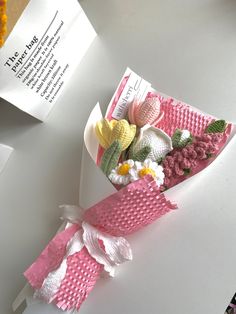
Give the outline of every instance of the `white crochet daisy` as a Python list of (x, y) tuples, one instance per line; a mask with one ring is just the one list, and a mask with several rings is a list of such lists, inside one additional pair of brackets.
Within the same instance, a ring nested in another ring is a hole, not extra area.
[(134, 165), (134, 161), (130, 159), (129, 160), (122, 162), (124, 163), (119, 163), (117, 167), (111, 171), (110, 175), (108, 177), (112, 183), (120, 185), (128, 185), (126, 184), (130, 183), (130, 175), (129, 171), (131, 170)]
[(130, 181), (132, 182), (144, 177), (146, 175), (150, 175), (154, 178), (156, 182), (158, 187), (164, 183), (164, 177), (163, 167), (159, 165), (155, 162), (150, 159), (147, 159), (143, 162), (141, 162), (135, 161), (134, 165), (129, 171), (130, 177)]

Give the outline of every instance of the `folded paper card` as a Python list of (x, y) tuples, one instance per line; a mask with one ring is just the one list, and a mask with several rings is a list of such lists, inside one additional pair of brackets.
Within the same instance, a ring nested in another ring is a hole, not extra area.
[(25, 9), (0, 51), (0, 96), (17, 107), (40, 120), (44, 120), (48, 114), (65, 85), (68, 81), (72, 73), (81, 60), (95, 36), (95, 32), (79, 3), (75, 0), (68, 0), (67, 2), (60, 0), (43, 0), (39, 1), (35, 0), (31, 0)]
[[(219, 249), (225, 252), (226, 240), (234, 241), (229, 237), (228, 226), (224, 223), (219, 230), (219, 221), (222, 217), (221, 210), (216, 208), (213, 215), (209, 197), (213, 185), (208, 187), (208, 194), (198, 185), (197, 193), (191, 192), (194, 175), (207, 167), (222, 151), (234, 134), (233, 124), (215, 118), (179, 101), (164, 96), (152, 89), (150, 84), (128, 68), (107, 108), (106, 119), (102, 119), (100, 108), (96, 106), (91, 114), (85, 129), (84, 139), (86, 148), (83, 153), (80, 193), (80, 205), (87, 210), (74, 206), (64, 205), (62, 217), (67, 222), (66, 227), (58, 233), (24, 274), (35, 291), (33, 296), (55, 305), (62, 310), (72, 311), (81, 309), (81, 313), (108, 313), (151, 313), (162, 312), (189, 313), (214, 312), (213, 302), (207, 302), (204, 296), (208, 290), (221, 293), (217, 303), (222, 305), (218, 313), (222, 313), (231, 297), (225, 293), (230, 290), (235, 282), (231, 276), (234, 265), (231, 261), (222, 269), (220, 256), (214, 255)], [(137, 235), (144, 269), (137, 268), (138, 261), (134, 261), (132, 266), (127, 266), (125, 278), (121, 279), (123, 289), (119, 289), (113, 282), (100, 287), (105, 290), (98, 295), (103, 297), (104, 304), (95, 296), (95, 302), (90, 307), (89, 302), (80, 307), (104, 272), (113, 276), (118, 265), (132, 259), (132, 245), (138, 253), (135, 237), (129, 238), (129, 242), (124, 238), (176, 209), (175, 201), (180, 201), (182, 191), (187, 191), (193, 200), (195, 194), (203, 202), (196, 211), (186, 211), (184, 216), (176, 211), (172, 218), (172, 225), (168, 225), (168, 217), (161, 220), (155, 229), (148, 229), (149, 236), (144, 241)], [(26, 293), (27, 307), (25, 313), (30, 314), (42, 312), (49, 313), (59, 312), (56, 308), (33, 300), (30, 294)], [(232, 140), (228, 147), (234, 148), (236, 140)], [(217, 247), (213, 246), (212, 239), (217, 239)], [(228, 212), (228, 217), (233, 218), (236, 214)], [(209, 180), (205, 176), (204, 181), (208, 184)], [(128, 293), (130, 301), (123, 294)], [(209, 244), (212, 253), (208, 254)], [(196, 290), (199, 294), (196, 303)], [(102, 307), (95, 306), (97, 301)], [(217, 170), (208, 175), (217, 174)], [(166, 301), (171, 298), (174, 303)], [(186, 184), (180, 184), (186, 179)], [(205, 205), (204, 211), (200, 210)]]

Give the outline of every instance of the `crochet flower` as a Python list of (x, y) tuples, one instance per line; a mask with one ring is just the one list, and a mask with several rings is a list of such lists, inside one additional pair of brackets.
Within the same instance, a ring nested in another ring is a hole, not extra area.
[(182, 181), (199, 167), (203, 164), (210, 158), (215, 156), (218, 152), (220, 148), (220, 144), (222, 140), (224, 135), (221, 133), (204, 134), (200, 137), (196, 136), (192, 143), (183, 148), (176, 148), (170, 152), (170, 153), (164, 160), (162, 164), (164, 169), (165, 177), (164, 183), (167, 188), (169, 188), (178, 183)]
[(96, 134), (98, 138), (100, 144), (103, 148), (108, 149), (115, 140), (118, 140), (120, 142), (122, 151), (123, 151), (128, 148), (134, 138), (134, 137), (136, 133), (136, 126), (128, 123), (128, 121), (124, 119), (117, 121), (118, 120), (113, 120), (109, 121), (108, 119), (104, 119), (96, 123), (95, 130)]
[(114, 169), (113, 169), (108, 177), (112, 183), (120, 185), (127, 185), (130, 181), (130, 171), (134, 165), (134, 161), (130, 159), (131, 160), (124, 161), (123, 163), (119, 163), (119, 165)]
[(162, 118), (164, 114), (160, 112), (160, 102), (158, 98), (156, 97), (152, 97), (154, 98), (149, 98), (142, 102), (141, 103), (136, 99), (131, 103), (129, 107), (128, 112), (129, 121), (134, 124), (140, 127), (142, 127), (147, 124), (152, 125), (156, 125)]
[(134, 155), (138, 152), (145, 147), (150, 147), (150, 151), (148, 155), (147, 154), (146, 159), (150, 159), (153, 161), (158, 161), (165, 157), (167, 153), (168, 153), (173, 149), (172, 144), (171, 138), (163, 131), (160, 129), (153, 127), (149, 125), (147, 125), (140, 129), (140, 133), (138, 138), (137, 140), (132, 147), (132, 152), (130, 153)]
[(132, 182), (142, 178), (146, 175), (150, 175), (154, 178), (156, 182), (158, 187), (160, 187), (164, 182), (164, 177), (165, 177), (162, 166), (158, 165), (158, 163), (154, 162), (150, 159), (147, 159), (143, 162), (138, 162), (137, 160), (134, 164), (134, 168), (133, 166), (129, 171), (130, 177), (130, 181)]

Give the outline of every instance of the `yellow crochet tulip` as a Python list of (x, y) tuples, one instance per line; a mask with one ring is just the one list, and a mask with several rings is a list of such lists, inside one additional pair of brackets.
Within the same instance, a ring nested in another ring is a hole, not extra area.
[(106, 149), (115, 141), (113, 140), (119, 140), (123, 151), (130, 145), (136, 133), (136, 126), (128, 123), (128, 121), (124, 119), (117, 121), (118, 120), (113, 120), (109, 121), (108, 119), (104, 119), (96, 123), (95, 130), (95, 131), (101, 146)]

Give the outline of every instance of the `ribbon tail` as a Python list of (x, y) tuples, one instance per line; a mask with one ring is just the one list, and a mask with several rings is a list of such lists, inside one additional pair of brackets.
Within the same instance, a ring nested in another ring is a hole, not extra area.
[(98, 263), (104, 265), (104, 270), (109, 273), (109, 275), (113, 277), (115, 274), (115, 270), (116, 266), (132, 259), (132, 251), (130, 246), (128, 242), (125, 238), (119, 237), (115, 237), (105, 234), (84, 221), (82, 224), (83, 232), (83, 242), (89, 253)]
[(25, 273), (25, 275), (31, 285), (35, 290), (34, 297), (43, 299), (48, 303), (52, 303), (63, 310), (73, 311), (79, 309), (82, 303), (87, 297), (93, 288), (103, 269), (103, 266), (96, 261), (88, 252), (83, 242), (82, 235), (83, 230), (77, 225), (72, 225), (72, 226), (61, 232), (56, 235), (32, 265), (28, 269)]
[(49, 273), (53, 271), (59, 267), (66, 253), (67, 244), (77, 231), (78, 231), (79, 227), (78, 225), (72, 225), (72, 226), (63, 231), (59, 233), (51, 240), (47, 246), (33, 264), (26, 270), (24, 274), (26, 278), (30, 284), (34, 289), (40, 289), (42, 286), (45, 279)]
[(67, 271), (67, 260), (68, 256), (72, 255), (80, 251), (83, 247), (82, 235), (82, 231), (80, 228), (80, 230), (76, 232), (69, 242), (68, 241), (66, 252), (67, 250), (67, 252), (60, 266), (55, 270), (49, 273), (47, 277), (45, 279), (41, 288), (35, 291), (34, 297), (38, 298), (43, 299), (49, 303), (51, 303), (55, 297), (56, 294)]

